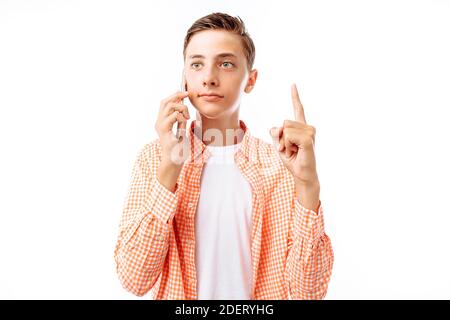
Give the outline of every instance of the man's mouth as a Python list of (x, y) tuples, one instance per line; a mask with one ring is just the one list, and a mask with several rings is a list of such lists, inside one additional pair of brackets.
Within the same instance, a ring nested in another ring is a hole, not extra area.
[(218, 93), (212, 92), (209, 92), (205, 93), (201, 93), (200, 92), (199, 97), (210, 96), (215, 96), (223, 98), (223, 96)]
[(219, 100), (223, 99), (223, 97), (218, 95), (201, 95), (200, 98), (206, 101), (211, 102), (219, 101)]
[(198, 96), (204, 100), (209, 102), (213, 102), (218, 101), (224, 97), (218, 93), (214, 92), (207, 92), (205, 93), (200, 93)]

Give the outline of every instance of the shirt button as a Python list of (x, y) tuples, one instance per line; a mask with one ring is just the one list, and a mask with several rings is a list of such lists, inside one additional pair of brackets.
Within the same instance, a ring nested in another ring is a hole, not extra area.
[(194, 204), (193, 202), (189, 202), (188, 205), (189, 208), (191, 208), (195, 205)]
[(158, 241), (164, 241), (164, 236), (162, 234), (158, 234), (156, 238), (157, 238)]

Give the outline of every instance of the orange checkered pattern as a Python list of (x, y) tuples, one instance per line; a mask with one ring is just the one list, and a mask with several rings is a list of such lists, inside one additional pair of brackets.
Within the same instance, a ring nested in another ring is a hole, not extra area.
[[(114, 253), (118, 278), (125, 289), (140, 297), (149, 292), (152, 299), (197, 300), (195, 254), (195, 215), (200, 192), (200, 185), (202, 169), (210, 154), (203, 141), (194, 134), (195, 120), (190, 123), (187, 135), (190, 146), (188, 160), (184, 163), (177, 181), (175, 192), (171, 192), (158, 181), (157, 172), (161, 158), (161, 147), (158, 139), (146, 144), (139, 152), (133, 168), (130, 187), (124, 202), (123, 213), (120, 221), (118, 238)], [(253, 284), (252, 299), (321, 299), (325, 297), (332, 272), (334, 257), (331, 242), (324, 229), (323, 209), (321, 202), (317, 212), (304, 208), (295, 196), (293, 177), (283, 164), (274, 146), (251, 135), (245, 123), (240, 119), (240, 125), (244, 133), (241, 145), (234, 156), (237, 166), (252, 187), (252, 212), (251, 247)]]

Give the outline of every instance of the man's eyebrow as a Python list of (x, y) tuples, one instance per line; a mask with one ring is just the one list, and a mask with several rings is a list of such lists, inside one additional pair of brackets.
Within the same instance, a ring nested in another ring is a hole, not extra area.
[[(216, 57), (220, 58), (227, 57), (231, 57), (236, 58), (238, 57), (235, 54), (231, 53), (224, 52), (226, 53), (221, 53), (217, 55), (216, 56)], [(206, 57), (204, 56), (199, 54), (195, 54), (190, 56), (189, 55), (189, 59), (193, 59), (198, 58), (204, 59)]]

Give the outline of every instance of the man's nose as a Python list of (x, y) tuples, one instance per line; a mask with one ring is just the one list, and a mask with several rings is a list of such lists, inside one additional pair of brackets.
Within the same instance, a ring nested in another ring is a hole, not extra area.
[(217, 86), (218, 84), (218, 79), (213, 69), (211, 68), (209, 68), (209, 69), (205, 71), (205, 73), (203, 77), (203, 85), (206, 86)]

